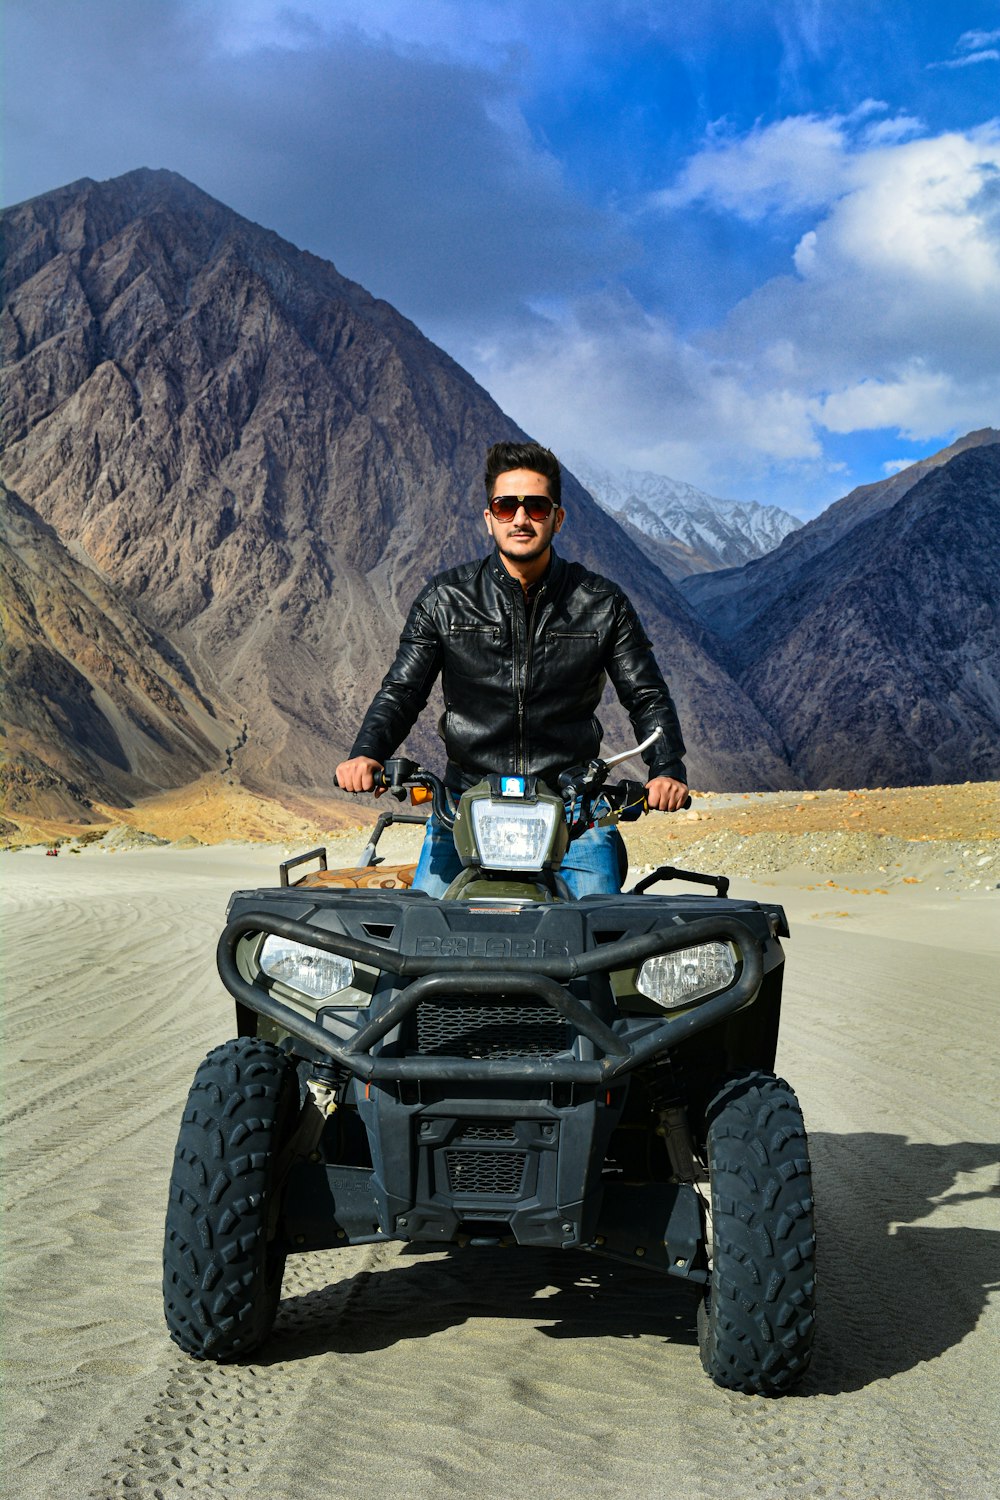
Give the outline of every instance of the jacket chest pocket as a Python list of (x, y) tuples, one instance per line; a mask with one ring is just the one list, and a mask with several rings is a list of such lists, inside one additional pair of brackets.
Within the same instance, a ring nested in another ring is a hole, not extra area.
[(599, 669), (601, 665), (597, 631), (574, 631), (550, 627), (545, 636), (545, 653), (546, 665), (561, 671), (573, 671), (592, 672)]
[(448, 634), (445, 672), (473, 678), (481, 678), (485, 675), (492, 675), (501, 668), (504, 657), (502, 650), (502, 630), (499, 624), (452, 625)]

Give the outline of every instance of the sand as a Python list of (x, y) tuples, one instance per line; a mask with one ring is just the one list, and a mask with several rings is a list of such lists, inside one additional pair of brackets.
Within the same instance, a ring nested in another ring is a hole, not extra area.
[[(94, 845), (50, 860), (40, 848), (0, 855), (6, 949), (4, 1157), (5, 1494), (32, 1497), (398, 1497), (482, 1496), (887, 1497), (994, 1497), (1000, 1490), (1000, 1319), (994, 1296), (1000, 1277), (997, 1072), (1000, 846), (977, 823), (927, 847), (904, 838), (906, 858), (873, 868), (764, 870), (735, 881), (732, 893), (784, 901), (792, 927), (778, 1068), (800, 1092), (813, 1147), (820, 1237), (820, 1329), (813, 1368), (797, 1395), (773, 1402), (721, 1392), (700, 1372), (690, 1297), (649, 1274), (560, 1253), (478, 1250), (416, 1253), (398, 1245), (290, 1258), (275, 1336), (252, 1364), (218, 1368), (185, 1359), (165, 1336), (158, 1283), (166, 1186), (183, 1099), (201, 1055), (232, 1033), (232, 1008), (214, 972), (214, 945), (230, 890), (272, 882), (281, 848)], [(634, 846), (637, 864), (694, 857), (720, 829), (694, 822), (673, 842), (649, 819)], [(750, 848), (729, 823), (733, 861)], [(335, 856), (346, 864), (358, 841), (345, 835)], [(980, 847), (993, 857), (984, 865), (960, 857)]]

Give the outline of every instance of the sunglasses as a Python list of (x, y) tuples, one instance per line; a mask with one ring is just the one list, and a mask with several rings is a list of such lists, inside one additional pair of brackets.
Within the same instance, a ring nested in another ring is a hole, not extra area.
[(513, 521), (519, 508), (522, 507), (530, 521), (542, 522), (548, 519), (555, 507), (555, 503), (550, 497), (541, 495), (498, 495), (489, 502), (489, 509), (494, 518), (505, 524)]

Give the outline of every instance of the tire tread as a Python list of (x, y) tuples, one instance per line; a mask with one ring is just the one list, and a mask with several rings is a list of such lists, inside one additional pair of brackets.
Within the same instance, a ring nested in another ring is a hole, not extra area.
[(182, 1118), (169, 1191), (163, 1261), (164, 1312), (171, 1338), (192, 1357), (220, 1361), (241, 1357), (254, 1348), (269, 1332), (277, 1307), (285, 1255), (279, 1247), (267, 1244), (266, 1229), (271, 1203), (271, 1167), (294, 1116), (298, 1098), (295, 1069), (281, 1050), (257, 1038), (242, 1037), (213, 1048), (197, 1071)]
[(771, 1074), (753, 1073), (727, 1083), (709, 1106), (708, 1154), (711, 1184), (714, 1245), (711, 1287), (699, 1314), (699, 1337), (703, 1367), (720, 1386), (749, 1393), (779, 1395), (792, 1388), (809, 1368), (815, 1321), (815, 1239), (811, 1177), (806, 1135), (798, 1102), (789, 1084)]

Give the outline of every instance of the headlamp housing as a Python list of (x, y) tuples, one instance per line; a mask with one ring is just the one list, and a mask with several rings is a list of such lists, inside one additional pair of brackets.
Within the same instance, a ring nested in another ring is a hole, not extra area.
[(732, 984), (736, 976), (736, 966), (732, 945), (724, 942), (708, 942), (647, 959), (640, 967), (636, 981), (637, 990), (663, 1009), (679, 1008), (722, 991)]
[(481, 867), (486, 869), (535, 871), (542, 868), (547, 859), (559, 810), (553, 801), (518, 802), (481, 797), (471, 801), (472, 829)]
[(262, 945), (258, 959), (260, 970), (269, 977), (301, 995), (321, 1003), (352, 984), (354, 977), (354, 964), (346, 958), (269, 933)]

